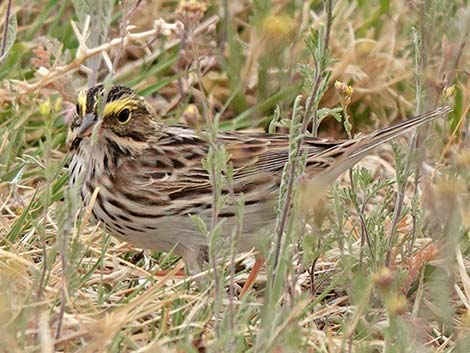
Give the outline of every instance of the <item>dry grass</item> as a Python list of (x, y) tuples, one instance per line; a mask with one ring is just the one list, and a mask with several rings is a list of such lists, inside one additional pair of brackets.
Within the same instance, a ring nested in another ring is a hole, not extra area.
[[(470, 106), (468, 37), (470, 10), (465, 1), (334, 1), (334, 19), (330, 37), (331, 79), (319, 106), (347, 110), (355, 132), (371, 130), (413, 114), (417, 106), (425, 110), (449, 102), (455, 111), (425, 132), (433, 138), (427, 140), (420, 183), (415, 184), (406, 167), (408, 148), (403, 138), (398, 145), (381, 147), (333, 187), (326, 202), (300, 236), (293, 223), (287, 228), (293, 239), (278, 302), (263, 296), (272, 281), (271, 274), (262, 273), (254, 291), (244, 298), (229, 297), (230, 265), (220, 268), (222, 293), (217, 292), (211, 269), (192, 277), (176, 276), (184, 264), (172, 255), (140, 251), (118, 241), (88, 221), (90, 210), (80, 208), (68, 191), (66, 129), (74, 110), (76, 92), (96, 80), (111, 80), (134, 87), (142, 93), (165, 120), (181, 123), (204, 123), (206, 105), (212, 114), (223, 110), (220, 129), (266, 131), (278, 105), (283, 119), (290, 116), (295, 96), (302, 92), (298, 63), (312, 63), (304, 42), (311, 27), (318, 29), (325, 20), (323, 1), (175, 1), (97, 2), (42, 0), (33, 3), (9, 1), (0, 2), (0, 81), (0, 320), (0, 352), (380, 352), (468, 352), (470, 316), (469, 166), (467, 114)], [(320, 135), (345, 138), (344, 126), (329, 117), (321, 124)], [(336, 80), (350, 84), (354, 91), (348, 103), (334, 85)], [(394, 226), (393, 219), (400, 187), (403, 191), (403, 210)], [(247, 269), (241, 269), (234, 278), (237, 286), (247, 278)], [(423, 34), (422, 44), (413, 43), (413, 25)], [(252, 254), (241, 254), (238, 260), (249, 268)], [(9, 26), (4, 25), (10, 3)], [(159, 276), (161, 269), (171, 269), (167, 275)], [(421, 87), (427, 96), (416, 96)]]

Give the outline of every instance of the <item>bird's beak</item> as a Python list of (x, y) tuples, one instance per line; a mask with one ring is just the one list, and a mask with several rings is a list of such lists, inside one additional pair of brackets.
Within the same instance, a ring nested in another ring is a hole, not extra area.
[(93, 130), (93, 128), (97, 122), (96, 116), (92, 113), (87, 113), (84, 117), (82, 122), (77, 132), (77, 137), (87, 137), (91, 135)]

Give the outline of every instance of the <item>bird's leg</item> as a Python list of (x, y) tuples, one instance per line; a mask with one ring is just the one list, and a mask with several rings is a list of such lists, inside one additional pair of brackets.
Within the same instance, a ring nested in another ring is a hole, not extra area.
[(263, 258), (256, 258), (255, 264), (254, 264), (248, 277), (240, 293), (240, 297), (244, 296), (247, 291), (251, 288), (255, 281), (260, 270), (264, 263), (265, 262)]

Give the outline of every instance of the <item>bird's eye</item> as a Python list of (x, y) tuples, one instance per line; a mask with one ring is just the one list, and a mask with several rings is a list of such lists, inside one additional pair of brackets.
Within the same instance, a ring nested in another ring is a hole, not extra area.
[(118, 119), (119, 123), (123, 124), (127, 123), (130, 119), (130, 113), (129, 109), (124, 109), (120, 111), (118, 115)]

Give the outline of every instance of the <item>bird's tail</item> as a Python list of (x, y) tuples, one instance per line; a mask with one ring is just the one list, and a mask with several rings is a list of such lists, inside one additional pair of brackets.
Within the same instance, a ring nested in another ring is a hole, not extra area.
[(354, 160), (358, 157), (362, 158), (367, 152), (381, 144), (389, 141), (419, 126), (432, 121), (451, 111), (451, 107), (442, 107), (432, 111), (422, 114), (404, 121), (396, 125), (381, 129), (366, 135), (358, 140), (357, 148), (353, 149), (351, 153), (346, 157)]
[(333, 146), (320, 153), (317, 157), (321, 158), (323, 156), (327, 157), (333, 155), (340, 156), (339, 159), (323, 172), (316, 175), (309, 181), (308, 189), (312, 191), (316, 189), (314, 199), (319, 199), (318, 190), (323, 190), (335, 180), (344, 172), (356, 164), (373, 149), (379, 145), (389, 141), (419, 126), (432, 121), (451, 111), (451, 107), (442, 107), (432, 111), (416, 116), (393, 126), (384, 128), (355, 139), (346, 141), (338, 145)]

